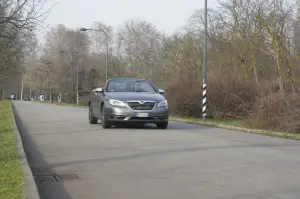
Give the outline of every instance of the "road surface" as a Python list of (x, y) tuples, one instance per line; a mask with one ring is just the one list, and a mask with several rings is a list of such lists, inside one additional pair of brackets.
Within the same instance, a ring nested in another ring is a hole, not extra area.
[(256, 198), (267, 199), (275, 198), (294, 199), (300, 199), (300, 143), (295, 141), (213, 128), (175, 122), (171, 122), (168, 130), (158, 130), (154, 126), (138, 127), (119, 127), (111, 129), (103, 130), (100, 124), (92, 125), (88, 124), (88, 114), (87, 109), (28, 102), (14, 101), (15, 113), (19, 129), (24, 143), (31, 167), (36, 178), (40, 194), (42, 199), (192, 199), (252, 199)]

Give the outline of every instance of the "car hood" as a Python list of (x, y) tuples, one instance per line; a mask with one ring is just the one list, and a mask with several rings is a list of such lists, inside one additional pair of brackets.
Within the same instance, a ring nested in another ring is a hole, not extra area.
[(139, 100), (150, 101), (154, 101), (159, 102), (165, 100), (165, 97), (162, 95), (158, 93), (151, 93), (133, 92), (108, 92), (110, 93), (106, 93), (106, 94), (109, 98), (118, 100), (123, 101), (132, 101)]

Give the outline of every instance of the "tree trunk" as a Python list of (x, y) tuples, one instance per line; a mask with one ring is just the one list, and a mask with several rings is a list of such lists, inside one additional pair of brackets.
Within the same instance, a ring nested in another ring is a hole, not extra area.
[(3, 100), (4, 100), (4, 94), (5, 94), (3, 89), (2, 91), (0, 90), (1, 91), (0, 94), (1, 94), (0, 99)]
[(259, 79), (257, 71), (256, 60), (256, 58), (253, 52), (252, 57), (252, 64), (251, 62), (252, 66), (254, 77), (255, 82), (258, 87), (259, 84)]
[(281, 97), (285, 98), (284, 97), (285, 95), (284, 90), (284, 86), (283, 79), (282, 75), (281, 68), (280, 58), (278, 54), (277, 55), (276, 59), (277, 65), (278, 80), (279, 82), (278, 81), (279, 85), (279, 86)]

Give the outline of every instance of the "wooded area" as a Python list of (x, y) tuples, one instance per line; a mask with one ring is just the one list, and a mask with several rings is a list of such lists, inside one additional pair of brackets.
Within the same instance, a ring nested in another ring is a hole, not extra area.
[[(296, 1), (288, 0), (221, 0), (217, 9), (208, 9), (208, 47), (207, 108), (208, 114), (218, 119), (249, 119), (258, 127), (263, 128), (297, 132), (300, 115), (299, 77), (300, 73), (300, 5)], [(202, 83), (204, 23), (204, 11), (198, 8), (183, 27), (172, 35), (167, 35), (157, 30), (154, 24), (140, 20), (129, 20), (116, 30), (107, 25), (97, 21), (91, 28), (105, 30), (109, 34), (108, 77), (137, 77), (149, 79), (159, 87), (166, 89), (166, 94), (172, 114), (197, 117), (201, 117), (202, 101)], [(24, 66), (25, 72), (24, 80), (26, 88), (38, 93), (44, 92), (48, 95), (53, 94), (64, 93), (63, 100), (70, 102), (75, 102), (76, 80), (76, 63), (79, 67), (79, 76), (80, 104), (86, 104), (85, 96), (94, 88), (104, 86), (105, 78), (106, 37), (102, 32), (80, 32), (79, 29), (73, 30), (61, 24), (51, 28), (45, 37), (46, 41), (41, 49), (37, 49), (36, 40), (29, 29), (36, 23), (34, 14), (29, 14), (29, 22), (22, 24), (22, 15), (10, 16), (12, 12), (1, 6), (0, 35), (1, 48), (0, 61), (0, 86), (4, 86), (10, 83), (9, 79), (20, 73), (20, 66)], [(3, 6), (10, 1), (1, 0)]]
[(40, 28), (51, 7), (53, 4), (52, 0), (0, 0), (0, 47), (1, 45), (0, 54), (0, 99), (1, 99), (8, 94), (4, 92), (15, 92), (20, 89), (21, 79), (22, 75), (26, 72), (24, 67), (29, 64), (29, 61), (35, 54), (38, 42), (34, 31)]

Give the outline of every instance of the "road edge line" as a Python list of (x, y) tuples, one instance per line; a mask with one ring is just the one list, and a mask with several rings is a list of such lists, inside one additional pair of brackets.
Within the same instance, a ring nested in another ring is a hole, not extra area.
[(40, 195), (39, 195), (36, 183), (34, 179), (32, 171), (29, 165), (28, 161), (19, 131), (16, 123), (15, 116), (13, 109), (13, 105), (12, 102), (10, 102), (12, 118), (13, 132), (15, 133), (16, 137), (16, 148), (19, 155), (19, 159), (23, 172), (23, 195), (24, 199), (40, 199)]
[(233, 130), (239, 132), (246, 133), (250, 133), (265, 136), (281, 138), (295, 140), (300, 141), (300, 134), (295, 134), (283, 132), (279, 132), (271, 131), (256, 129), (251, 129), (243, 127), (240, 127), (222, 124), (217, 124), (210, 122), (196, 121), (191, 121), (183, 119), (171, 117), (170, 119), (171, 121), (175, 121), (187, 123), (200, 125), (218, 128), (220, 129)]

